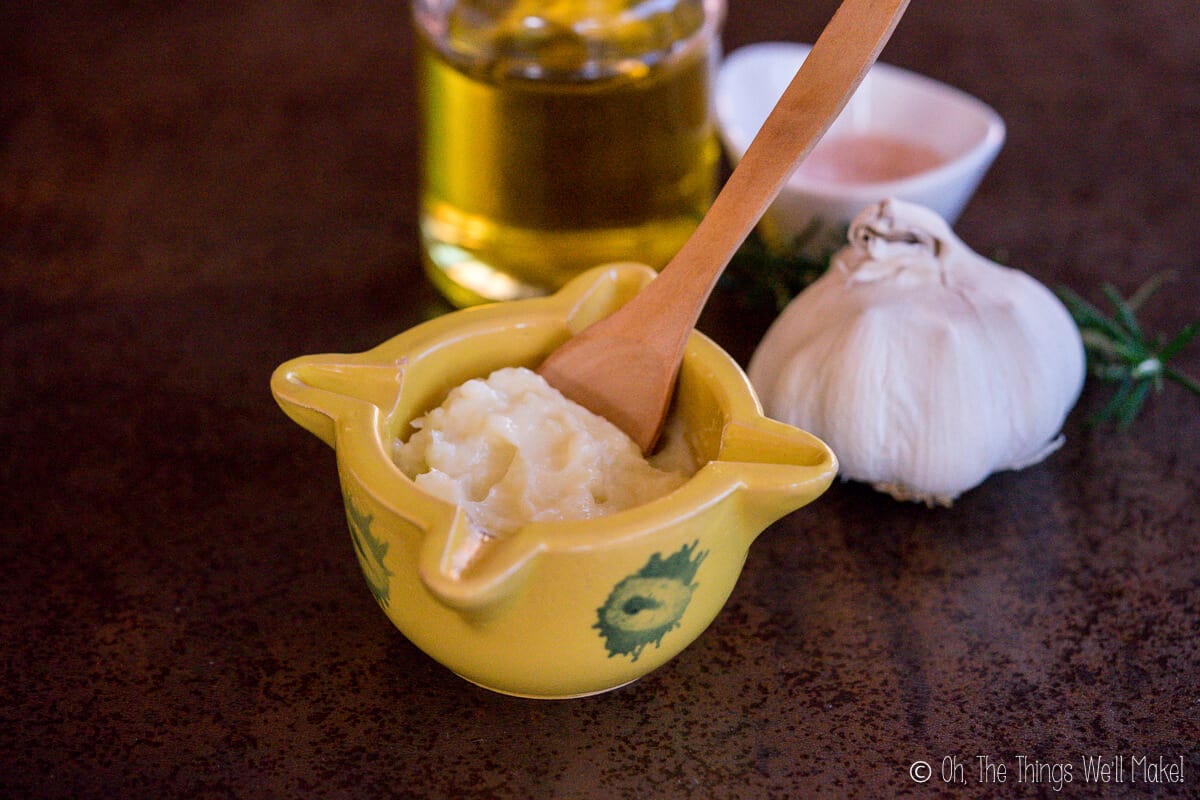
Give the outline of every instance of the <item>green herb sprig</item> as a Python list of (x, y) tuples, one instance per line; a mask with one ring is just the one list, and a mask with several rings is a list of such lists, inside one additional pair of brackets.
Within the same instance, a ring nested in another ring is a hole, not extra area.
[[(1160, 392), (1168, 379), (1200, 397), (1200, 382), (1167, 363), (1177, 355), (1200, 333), (1200, 322), (1192, 322), (1171, 338), (1148, 334), (1137, 320), (1137, 314), (1151, 296), (1174, 276), (1170, 271), (1151, 277), (1128, 298), (1123, 298), (1114, 286), (1105, 283), (1100, 290), (1113, 309), (1111, 317), (1070, 289), (1061, 286), (1057, 291), (1079, 328), (1086, 352), (1089, 373), (1101, 381), (1118, 384), (1115, 393), (1106, 406), (1089, 421), (1094, 425), (1112, 421), (1122, 431), (1129, 427), (1143, 407), (1151, 391)], [(722, 286), (747, 308), (779, 314), (793, 298), (825, 272), (830, 258), (814, 259), (799, 255), (799, 245), (780, 252), (768, 246), (754, 232), (735, 255), (721, 278)]]
[(1087, 356), (1089, 372), (1099, 379), (1117, 384), (1116, 392), (1108, 403), (1092, 420), (1093, 425), (1112, 421), (1121, 430), (1127, 429), (1142, 408), (1152, 389), (1156, 392), (1162, 391), (1165, 378), (1200, 396), (1200, 382), (1167, 364), (1200, 332), (1200, 322), (1188, 323), (1178, 334), (1168, 338), (1146, 334), (1135, 316), (1145, 303), (1173, 274), (1166, 272), (1153, 276), (1126, 299), (1109, 283), (1100, 289), (1113, 310), (1111, 317), (1070, 289), (1061, 286), (1057, 291), (1079, 327)]
[(819, 259), (807, 257), (799, 253), (799, 244), (782, 253), (764, 243), (757, 233), (753, 232), (734, 255), (720, 279), (722, 287), (732, 293), (745, 307), (779, 314), (794, 297), (823, 274), (829, 266), (829, 258)]

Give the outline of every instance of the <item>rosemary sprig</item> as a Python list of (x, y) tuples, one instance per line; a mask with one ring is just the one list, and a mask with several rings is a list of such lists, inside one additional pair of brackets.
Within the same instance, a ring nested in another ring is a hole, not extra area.
[[(1151, 296), (1173, 277), (1173, 273), (1165, 272), (1151, 277), (1126, 300), (1111, 283), (1102, 285), (1101, 292), (1113, 310), (1110, 316), (1065, 286), (1057, 290), (1080, 330), (1087, 356), (1089, 372), (1098, 379), (1117, 384), (1116, 392), (1106, 406), (1090, 420), (1091, 424), (1113, 422), (1122, 430), (1127, 429), (1141, 410), (1152, 391), (1161, 392), (1165, 380), (1171, 380), (1200, 397), (1200, 382), (1167, 363), (1180, 352), (1200, 333), (1200, 322), (1191, 322), (1172, 338), (1148, 335), (1137, 319), (1137, 313)], [(721, 278), (722, 286), (748, 308), (779, 315), (792, 299), (827, 270), (830, 258), (814, 259), (799, 255), (801, 242), (782, 253), (766, 245), (756, 232), (751, 235), (735, 255)]]
[(814, 259), (800, 255), (798, 247), (789, 248), (786, 252), (780, 252), (766, 245), (757, 233), (753, 232), (735, 254), (721, 277), (721, 285), (747, 307), (776, 314), (781, 313), (790, 300), (824, 273), (828, 267), (829, 259)]
[(1200, 332), (1200, 322), (1191, 322), (1172, 338), (1148, 335), (1137, 320), (1137, 313), (1147, 300), (1172, 277), (1172, 273), (1159, 273), (1144, 283), (1126, 300), (1115, 287), (1107, 283), (1100, 289), (1113, 310), (1111, 317), (1070, 289), (1060, 286), (1058, 293), (1079, 326), (1085, 349), (1090, 373), (1099, 379), (1117, 384), (1116, 391), (1107, 405), (1092, 419), (1092, 423), (1115, 422), (1119, 429), (1127, 429), (1143, 406), (1151, 391), (1160, 392), (1166, 378), (1200, 396), (1200, 382), (1167, 364)]

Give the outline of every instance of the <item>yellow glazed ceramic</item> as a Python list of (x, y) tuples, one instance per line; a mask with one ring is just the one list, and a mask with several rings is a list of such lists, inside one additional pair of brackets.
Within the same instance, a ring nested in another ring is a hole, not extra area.
[(679, 490), (642, 506), (590, 521), (532, 523), (509, 537), (488, 544), (464, 570), (453, 562), (454, 543), (470, 531), (462, 509), (424, 493), (392, 463), (391, 450), (396, 435), (408, 436), (410, 421), (441, 403), (450, 389), (502, 366), (535, 366), (567, 337), (622, 305), (655, 275), (641, 265), (613, 265), (586, 272), (553, 296), (466, 309), (426, 322), (362, 354), (304, 356), (281, 365), (272, 377), (272, 391), (288, 416), (335, 448), (346, 512), (360, 566), (376, 600), (398, 629), (422, 650), (464, 678), (502, 693), (556, 699), (602, 692), (633, 681), (674, 657), (710, 624), (733, 589), (752, 541), (768, 524), (820, 496), (836, 475), (836, 460), (827, 446), (813, 435), (765, 418), (744, 374), (727, 354), (698, 332), (689, 339), (672, 413), (682, 421), (673, 435), (683, 436), (703, 466)]

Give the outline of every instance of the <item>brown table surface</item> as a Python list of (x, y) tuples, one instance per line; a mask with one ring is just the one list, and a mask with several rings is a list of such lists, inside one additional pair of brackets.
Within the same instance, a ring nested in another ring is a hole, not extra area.
[[(995, 476), (947, 511), (900, 503), (848, 482), (769, 529), (752, 547), (743, 577), (713, 625), (675, 660), (634, 685), (600, 697), (554, 702), (513, 699), (473, 687), (430, 660), (392, 628), (365, 587), (347, 534), (330, 450), (282, 416), (266, 387), (273, 366), (300, 353), (361, 350), (448, 308), (421, 276), (417, 246), (412, 37), (404, 2), (67, 3), (6, 3), (0, 13), (0, 468), (4, 494), (0, 564), (0, 796), (81, 798), (488, 797), (652, 798), (1078, 796), (1200, 796), (1200, 447), (1200, 400), (1170, 386), (1126, 435), (1085, 426), (1111, 390), (1091, 381), (1066, 426), (1067, 445), (1039, 467)], [(1199, 316), (1200, 19), (1191, 0), (1013, 0), (991, 3), (914, 0), (883, 59), (957, 85), (992, 104), (1008, 122), (1008, 142), (956, 229), (973, 248), (1096, 298), (1104, 280), (1127, 292), (1160, 269), (1180, 269), (1178, 280), (1144, 314), (1148, 327), (1172, 333)], [(769, 39), (812, 41), (835, 4), (733, 2), (728, 16), (726, 48)], [(1084, 785), (1084, 755), (1182, 763), (1184, 783)], [(740, 312), (718, 294), (701, 326), (744, 362), (770, 318)], [(1019, 780), (1020, 757), (1072, 775), (1064, 790)], [(1007, 766), (1006, 784), (979, 783), (979, 755)], [(913, 783), (908, 767), (919, 759), (934, 766), (928, 785)], [(1200, 375), (1200, 345), (1178, 363)]]

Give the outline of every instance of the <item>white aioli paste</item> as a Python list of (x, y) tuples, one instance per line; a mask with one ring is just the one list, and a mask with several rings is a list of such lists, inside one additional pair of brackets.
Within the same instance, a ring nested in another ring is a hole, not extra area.
[(590, 519), (630, 508), (663, 496), (685, 482), (694, 465), (671, 464), (660, 469), (646, 460), (635, 443), (612, 423), (567, 399), (527, 368), (502, 368), (485, 379), (473, 379), (451, 391), (442, 405), (411, 423), (416, 430), (406, 443), (397, 439), (394, 459), (403, 472), (429, 493), (463, 507), (477, 530), (487, 536), (503, 536), (532, 521)]

